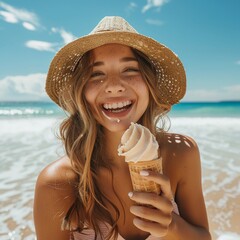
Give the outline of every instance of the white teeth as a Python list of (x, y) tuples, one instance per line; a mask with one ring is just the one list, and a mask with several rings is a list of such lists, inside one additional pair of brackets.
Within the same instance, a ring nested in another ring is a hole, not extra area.
[(117, 106), (118, 108), (122, 108), (124, 105), (124, 103), (118, 103)]
[(115, 109), (124, 107), (130, 105), (132, 102), (128, 100), (128, 101), (121, 102), (115, 103), (112, 104), (108, 103), (103, 104), (103, 107), (106, 109)]
[[(114, 109), (118, 108), (118, 104), (117, 103), (113, 103), (112, 106), (113, 110)], [(111, 109), (111, 106), (110, 107)]]

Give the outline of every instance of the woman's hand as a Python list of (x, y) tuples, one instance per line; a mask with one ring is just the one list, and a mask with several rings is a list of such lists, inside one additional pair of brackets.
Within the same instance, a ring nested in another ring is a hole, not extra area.
[(130, 210), (132, 214), (136, 216), (133, 221), (134, 225), (140, 229), (144, 231), (148, 232), (153, 236), (158, 237), (162, 237), (166, 235), (170, 227), (172, 220), (173, 205), (172, 204), (173, 198), (169, 179), (165, 176), (161, 174), (155, 172), (149, 171), (141, 171), (140, 175), (151, 181), (155, 182), (161, 186), (161, 194), (157, 195), (156, 193), (142, 192), (130, 192), (129, 196), (132, 200), (145, 205), (137, 205), (131, 206)]

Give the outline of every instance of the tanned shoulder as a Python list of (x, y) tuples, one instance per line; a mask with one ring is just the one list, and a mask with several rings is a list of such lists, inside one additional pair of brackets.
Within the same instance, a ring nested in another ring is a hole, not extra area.
[(44, 168), (39, 175), (38, 179), (38, 183), (45, 185), (53, 186), (56, 185), (69, 185), (69, 187), (74, 186), (77, 180), (77, 175), (73, 170), (71, 166), (70, 159), (66, 156), (63, 157), (53, 162)]
[(198, 147), (196, 142), (190, 137), (185, 135), (173, 133), (165, 133), (160, 142), (160, 150), (163, 157), (163, 169), (166, 174), (173, 180), (176, 185), (180, 183), (183, 179), (187, 172), (192, 171), (195, 169), (200, 170), (200, 156)]
[(188, 161), (190, 159), (194, 159), (190, 157), (199, 157), (199, 151), (198, 146), (194, 139), (188, 136), (180, 134), (172, 133), (166, 133), (164, 137), (163, 144), (162, 144), (165, 148), (165, 153), (168, 158), (170, 158), (176, 161), (175, 164), (180, 163), (181, 165), (184, 164), (184, 161)]
[(77, 177), (71, 167), (70, 161), (67, 157), (63, 157), (44, 168), (38, 177), (35, 190), (34, 205), (34, 219), (37, 239), (41, 240), (48, 239), (58, 239), (64, 240), (70, 239), (70, 234), (68, 230), (62, 231), (61, 227), (64, 217), (73, 203), (76, 199), (77, 191)]

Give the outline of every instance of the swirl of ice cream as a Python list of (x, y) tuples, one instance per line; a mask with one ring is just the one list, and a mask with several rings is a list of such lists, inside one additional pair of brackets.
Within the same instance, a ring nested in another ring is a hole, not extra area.
[(159, 146), (154, 135), (150, 132), (150, 130), (143, 126), (139, 124), (135, 123), (131, 123), (130, 127), (125, 131), (121, 139), (121, 143), (118, 148), (118, 155), (121, 156), (125, 156), (125, 162), (135, 162), (153, 160), (158, 158), (158, 150)]

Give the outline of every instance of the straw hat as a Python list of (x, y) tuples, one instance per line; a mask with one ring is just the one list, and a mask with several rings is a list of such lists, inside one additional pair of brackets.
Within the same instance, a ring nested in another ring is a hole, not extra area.
[(154, 65), (156, 69), (158, 77), (157, 76), (156, 90), (159, 90), (161, 103), (169, 106), (179, 102), (185, 94), (186, 88), (186, 77), (183, 65), (175, 53), (162, 44), (153, 39), (140, 34), (124, 19), (116, 16), (112, 17), (107, 16), (103, 18), (93, 30), (89, 34), (78, 39), (64, 46), (55, 56), (51, 62), (46, 81), (46, 92), (55, 103), (59, 104), (59, 97), (60, 93), (71, 85), (72, 77), (75, 68), (84, 53), (97, 47), (110, 43), (116, 43), (126, 45), (136, 49), (144, 53)]

